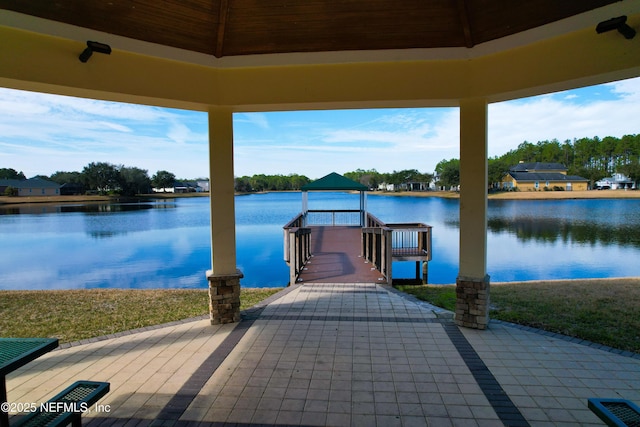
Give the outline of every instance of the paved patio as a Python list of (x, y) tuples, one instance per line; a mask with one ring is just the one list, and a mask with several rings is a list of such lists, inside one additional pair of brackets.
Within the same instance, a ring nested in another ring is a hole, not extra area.
[(9, 402), (41, 402), (78, 378), (111, 382), (111, 391), (100, 403), (105, 406), (86, 415), (85, 424), (92, 426), (199, 425), (276, 426), (286, 425), (333, 426), (549, 426), (604, 425), (587, 407), (587, 397), (618, 397), (640, 402), (640, 355), (622, 355), (561, 337), (494, 322), (484, 331), (457, 328), (446, 313), (378, 284), (307, 284), (290, 287), (247, 313), (241, 323), (212, 327), (205, 317), (66, 346), (42, 357), (7, 377)]

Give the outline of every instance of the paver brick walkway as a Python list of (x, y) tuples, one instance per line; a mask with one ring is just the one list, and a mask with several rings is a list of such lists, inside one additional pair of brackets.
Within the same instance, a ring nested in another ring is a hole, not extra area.
[(640, 356), (621, 355), (546, 334), (532, 332), (501, 323), (492, 323), (487, 331), (457, 328), (444, 312), (378, 284), (348, 284), (314, 283), (292, 286), (265, 303), (245, 313), (242, 323), (212, 327), (204, 318), (55, 350), (8, 376), (9, 402), (40, 402), (79, 378), (111, 382), (111, 391), (100, 403), (110, 410), (86, 414), (87, 426), (127, 425), (276, 426), (288, 425), (331, 426), (550, 426), (603, 425), (587, 407), (587, 397), (618, 397), (640, 402)]

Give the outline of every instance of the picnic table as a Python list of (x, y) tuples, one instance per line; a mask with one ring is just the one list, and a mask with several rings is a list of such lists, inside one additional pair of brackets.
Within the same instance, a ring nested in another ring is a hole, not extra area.
[[(0, 338), (0, 402), (5, 408), (7, 401), (6, 375), (11, 372), (23, 366), (44, 354), (54, 349), (58, 346), (58, 339), (54, 338)], [(9, 427), (9, 411), (0, 410), (0, 427)]]

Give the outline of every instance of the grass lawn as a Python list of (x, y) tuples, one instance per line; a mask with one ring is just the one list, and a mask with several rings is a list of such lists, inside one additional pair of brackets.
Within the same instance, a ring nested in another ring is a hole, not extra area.
[[(57, 337), (62, 342), (69, 342), (208, 314), (208, 290), (137, 290), (101, 289), (97, 290), (34, 291), (0, 291), (0, 337)], [(491, 284), (491, 318), (522, 324), (587, 340), (620, 349), (640, 353), (640, 279), (596, 279), (584, 280)], [(399, 289), (451, 311), (455, 311), (455, 285), (428, 285), (424, 286), (398, 286)], [(242, 288), (241, 309), (247, 308), (275, 293), (282, 288)]]
[[(92, 290), (36, 291), (0, 291), (0, 337), (57, 337), (61, 343), (79, 340), (208, 314), (208, 290), (141, 290), (98, 289)], [(282, 288), (243, 288), (241, 292), (241, 309), (249, 308)]]
[[(640, 279), (602, 279), (491, 284), (490, 293), (491, 308), (490, 317), (496, 319), (530, 326), (579, 338), (624, 350), (640, 353)], [(427, 285), (425, 286), (401, 286), (399, 289), (445, 309), (455, 311), (455, 285)]]

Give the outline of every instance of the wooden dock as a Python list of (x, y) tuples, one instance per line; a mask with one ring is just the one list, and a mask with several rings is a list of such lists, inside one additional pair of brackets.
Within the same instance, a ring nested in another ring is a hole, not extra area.
[(417, 223), (395, 224), (385, 224), (370, 214), (366, 215), (367, 220), (366, 227), (350, 225), (305, 225), (305, 215), (299, 214), (284, 227), (284, 259), (290, 267), (290, 283), (381, 283), (392, 284), (392, 261), (416, 261), (416, 280), (422, 272), (423, 283), (427, 283), (427, 263), (431, 258), (431, 226)]
[(307, 283), (311, 282), (324, 283), (383, 283), (387, 280), (373, 265), (361, 256), (362, 228), (355, 226), (311, 226), (311, 250), (312, 256), (299, 275), (298, 282)]
[[(290, 268), (290, 284), (303, 282), (308, 283), (392, 283), (392, 269), (393, 261), (416, 261), (416, 279), (422, 269), (424, 284), (427, 279), (427, 263), (431, 258), (431, 226), (419, 223), (386, 224), (366, 211), (366, 199), (367, 187), (335, 173), (333, 173), (302, 187), (302, 211), (284, 226), (284, 259)], [(308, 209), (308, 191), (358, 191), (360, 208), (356, 210), (352, 209)]]

